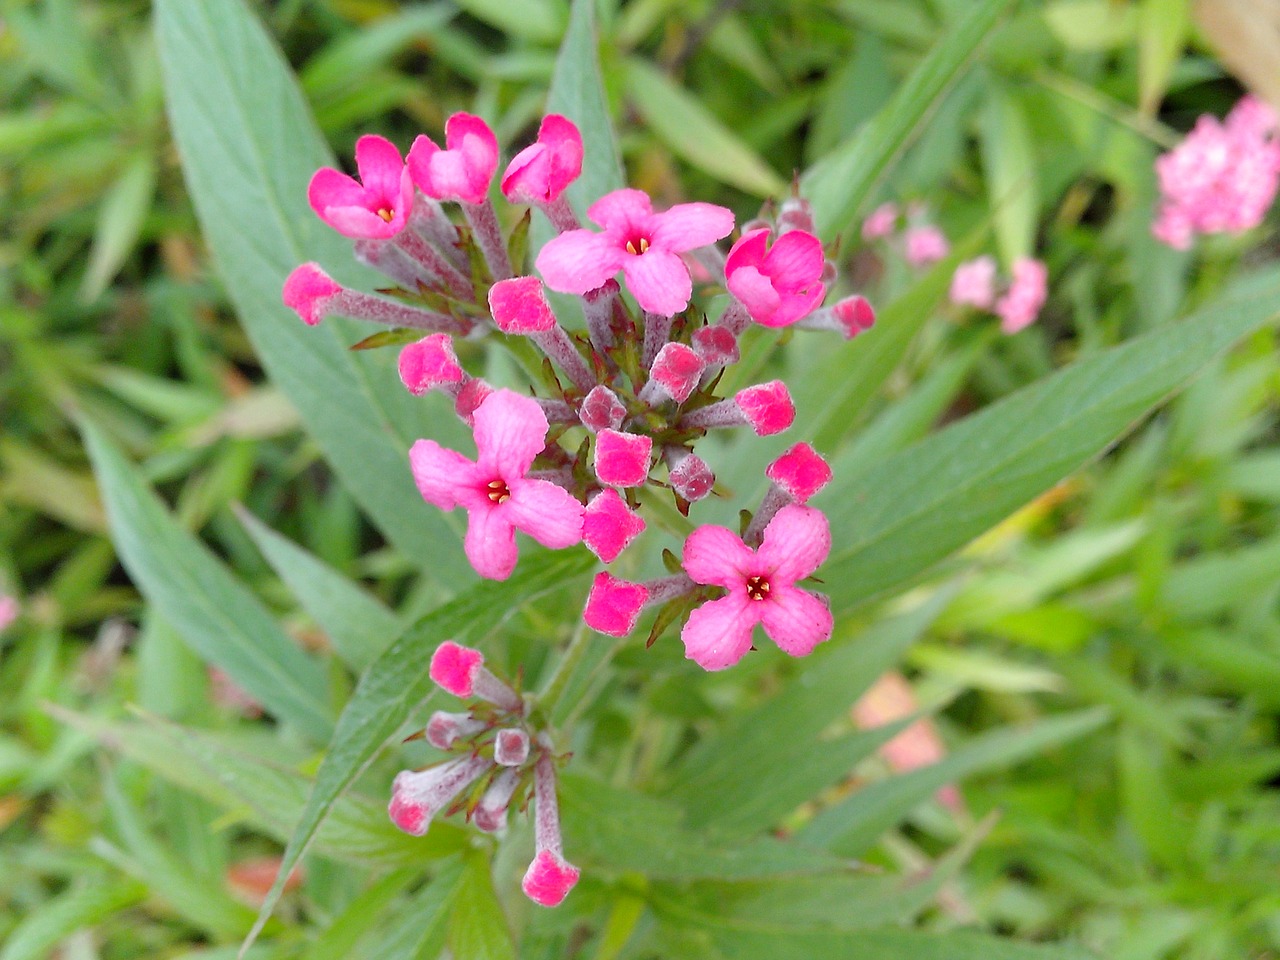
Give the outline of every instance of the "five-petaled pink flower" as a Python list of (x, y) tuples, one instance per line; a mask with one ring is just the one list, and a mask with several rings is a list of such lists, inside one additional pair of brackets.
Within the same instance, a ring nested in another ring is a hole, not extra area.
[(478, 204), (485, 202), (498, 162), (498, 144), (495, 134), (483, 119), (467, 113), (455, 113), (446, 120), (446, 149), (442, 149), (426, 135), (419, 135), (412, 145), (407, 161), (413, 181), (423, 193), (435, 199)]
[(413, 183), (399, 151), (390, 141), (375, 135), (364, 135), (357, 140), (355, 152), (359, 181), (333, 168), (321, 168), (312, 177), (307, 194), (311, 207), (324, 222), (345, 236), (358, 239), (386, 239), (399, 233), (405, 225), (413, 200)]
[(501, 180), (501, 190), (508, 201), (515, 203), (549, 204), (556, 200), (561, 194), (581, 173), (584, 151), (582, 139), (577, 127), (562, 115), (550, 114), (543, 118), (536, 142), (523, 149), (510, 162)]
[(563, 293), (585, 294), (599, 287), (622, 270), (630, 290), (643, 310), (668, 317), (686, 309), (693, 290), (689, 270), (678, 254), (717, 242), (732, 231), (734, 220), (731, 210), (709, 203), (681, 203), (664, 212), (654, 214), (649, 196), (638, 189), (619, 189), (600, 198), (588, 209), (589, 218), (604, 228), (600, 234), (586, 229), (568, 231), (548, 242), (539, 254), (535, 265), (550, 288)]
[(815, 236), (801, 230), (792, 230), (782, 235), (768, 248), (769, 229), (759, 229), (746, 234), (731, 249), (725, 264), (726, 285), (758, 324), (774, 328), (788, 326), (812, 312), (822, 302), (826, 289), (821, 280), (825, 263), (821, 242)]
[(514, 531), (520, 529), (548, 548), (565, 548), (582, 540), (583, 505), (565, 490), (548, 481), (527, 477), (531, 464), (544, 448), (549, 424), (537, 401), (506, 389), (498, 389), (484, 399), (474, 411), (474, 433), (479, 456), (475, 462), (430, 440), (417, 440), (410, 453), (413, 474), (424, 499), (445, 511), (461, 505), (468, 513), (468, 529), (464, 543), (466, 555), (480, 576), (503, 581), (510, 575), (518, 559)]
[(828, 521), (818, 509), (792, 504), (781, 508), (765, 529), (762, 545), (755, 552), (727, 528), (709, 525), (696, 529), (685, 542), (683, 557), (685, 571), (695, 582), (723, 587), (729, 594), (695, 608), (680, 634), (688, 657), (707, 670), (720, 670), (735, 664), (751, 648), (754, 625), (762, 624), (767, 635), (786, 653), (803, 657), (832, 635), (833, 618), (825, 598), (795, 585), (813, 573), (828, 556), (831, 543)]

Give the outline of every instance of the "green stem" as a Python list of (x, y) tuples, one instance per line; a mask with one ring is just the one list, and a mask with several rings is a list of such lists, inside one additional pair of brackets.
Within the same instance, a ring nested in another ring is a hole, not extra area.
[(584, 622), (579, 620), (574, 634), (553, 674), (537, 697), (536, 704), (549, 722), (557, 703), (573, 673), (586, 653), (593, 635)]

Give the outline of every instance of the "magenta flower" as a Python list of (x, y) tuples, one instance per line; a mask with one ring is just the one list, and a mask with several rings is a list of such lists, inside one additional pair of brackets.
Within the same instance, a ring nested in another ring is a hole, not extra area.
[(425, 135), (417, 136), (406, 159), (413, 183), (426, 195), (438, 200), (458, 201), (476, 205), (484, 203), (498, 163), (498, 146), (495, 134), (483, 119), (467, 113), (455, 113), (446, 121), (446, 149), (442, 149)]
[(424, 499), (445, 511), (461, 505), (468, 512), (468, 528), (464, 543), (466, 555), (480, 576), (503, 581), (510, 575), (518, 559), (514, 531), (520, 529), (547, 547), (563, 549), (582, 540), (583, 505), (562, 488), (548, 481), (527, 477), (532, 462), (544, 448), (549, 423), (537, 401), (502, 388), (486, 397), (474, 411), (474, 430), (478, 454), (476, 463), (429, 440), (417, 440), (410, 453), (413, 474)]
[(550, 289), (582, 295), (598, 288), (622, 270), (630, 290), (644, 310), (667, 317), (686, 309), (693, 290), (689, 271), (679, 254), (716, 242), (729, 234), (733, 227), (733, 215), (727, 208), (705, 203), (681, 203), (662, 213), (654, 213), (649, 195), (634, 189), (620, 189), (602, 197), (588, 209), (589, 218), (604, 228), (601, 234), (585, 229), (567, 231), (545, 244), (535, 263)]
[(796, 586), (796, 582), (810, 576), (828, 556), (831, 540), (826, 517), (816, 509), (792, 504), (781, 508), (765, 530), (762, 544), (755, 552), (727, 528), (709, 525), (698, 528), (687, 538), (682, 556), (686, 573), (697, 583), (720, 586), (729, 594), (695, 608), (681, 633), (688, 657), (707, 670), (721, 670), (738, 662), (751, 646), (754, 625), (762, 624), (767, 635), (787, 654), (803, 657), (832, 635), (833, 619), (825, 598)]
[(359, 181), (331, 167), (318, 170), (311, 179), (308, 194), (311, 207), (324, 222), (345, 236), (357, 239), (385, 239), (397, 235), (404, 227), (413, 202), (413, 183), (399, 151), (390, 141), (375, 135), (364, 135), (357, 140), (355, 152)]
[(539, 130), (537, 141), (516, 154), (506, 169), (501, 182), (502, 193), (510, 203), (547, 204), (554, 202), (581, 173), (584, 151), (582, 139), (577, 127), (564, 116), (552, 114), (543, 118)]
[(744, 235), (731, 249), (725, 264), (726, 285), (755, 321), (763, 326), (776, 328), (787, 326), (803, 318), (821, 304), (826, 289), (821, 280), (825, 263), (821, 242), (813, 235), (800, 230), (788, 231), (767, 248), (770, 230), (762, 229)]
[(652, 437), (609, 429), (603, 429), (596, 436), (594, 470), (601, 483), (616, 487), (632, 487), (644, 484), (648, 475), (652, 450)]

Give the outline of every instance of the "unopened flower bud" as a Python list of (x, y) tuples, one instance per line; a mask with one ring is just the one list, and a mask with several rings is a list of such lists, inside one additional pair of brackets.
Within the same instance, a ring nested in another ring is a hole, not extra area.
[(468, 713), (452, 713), (444, 711), (435, 711), (430, 718), (425, 731), (425, 737), (428, 743), (440, 750), (449, 750), (459, 740), (470, 736), (484, 729), (485, 723)]
[(507, 768), (500, 771), (494, 778), (481, 797), (472, 814), (472, 821), (481, 832), (496, 833), (506, 827), (508, 806), (521, 778), (521, 772), (515, 768)]
[(641, 612), (649, 598), (649, 590), (643, 585), (621, 580), (606, 572), (599, 572), (594, 579), (584, 611), (584, 622), (598, 632), (617, 637), (625, 637), (633, 630)]
[(645, 522), (639, 515), (631, 510), (621, 496), (614, 489), (606, 489), (592, 498), (584, 510), (583, 539), (590, 550), (606, 563), (612, 563), (645, 529)]
[(629, 487), (642, 485), (647, 480), (652, 449), (652, 438), (645, 436), (606, 429), (598, 432), (595, 449), (595, 474), (602, 484), (618, 487)]
[(292, 271), (286, 280), (282, 293), (283, 302), (307, 324), (314, 327), (328, 316), (335, 315), (373, 322), (389, 326), (455, 333), (466, 333), (467, 325), (455, 318), (379, 296), (345, 288), (332, 279), (316, 263), (304, 263)]
[(529, 736), (524, 730), (517, 728), (498, 730), (494, 744), (494, 760), (499, 765), (509, 767), (517, 767), (523, 764), (528, 757), (530, 744)]
[(461, 698), (476, 696), (508, 710), (520, 711), (524, 705), (518, 694), (484, 667), (484, 657), (480, 651), (460, 645), (452, 641), (446, 641), (437, 648), (432, 657), (429, 671), (431, 679), (448, 692)]
[(398, 361), (398, 368), (401, 379), (408, 390), (415, 395), (421, 395), (437, 387), (455, 394), (468, 377), (458, 362), (450, 336), (439, 332), (409, 344), (402, 349)]
[(678, 405), (684, 403), (697, 387), (705, 365), (701, 357), (690, 347), (681, 343), (666, 343), (658, 352), (651, 366), (650, 377), (638, 399), (650, 405), (673, 399)]
[(706, 367), (711, 368), (729, 366), (739, 361), (740, 355), (737, 338), (727, 327), (716, 325), (699, 328), (692, 336), (692, 345), (694, 350), (703, 361)]
[(605, 430), (615, 430), (620, 427), (626, 416), (627, 410), (614, 392), (604, 385), (598, 385), (589, 391), (583, 401), (580, 412), (581, 421), (586, 428), (596, 433)]
[(673, 490), (682, 498), (691, 503), (703, 499), (711, 493), (715, 483), (715, 475), (701, 458), (684, 448), (672, 446), (665, 449), (664, 455), (669, 467), (668, 481)]
[(446, 808), (459, 793), (492, 766), (492, 762), (484, 757), (472, 755), (419, 772), (401, 771), (394, 780), (388, 811), (391, 820), (399, 829), (416, 836), (425, 835), (435, 815)]
[(559, 906), (579, 879), (579, 870), (564, 859), (556, 793), (556, 780), (553, 762), (548, 752), (544, 751), (535, 768), (535, 832), (536, 854), (522, 881), (522, 890), (534, 902), (547, 907)]

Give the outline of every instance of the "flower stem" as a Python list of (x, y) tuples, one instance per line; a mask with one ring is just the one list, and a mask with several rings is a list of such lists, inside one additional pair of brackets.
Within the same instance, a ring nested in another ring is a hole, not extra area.
[(572, 675), (586, 654), (594, 635), (580, 619), (569, 644), (550, 678), (537, 697), (536, 704), (549, 722), (552, 714)]

